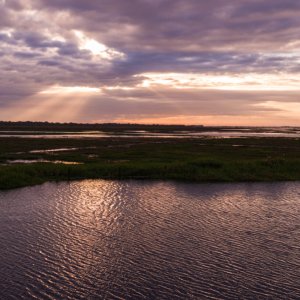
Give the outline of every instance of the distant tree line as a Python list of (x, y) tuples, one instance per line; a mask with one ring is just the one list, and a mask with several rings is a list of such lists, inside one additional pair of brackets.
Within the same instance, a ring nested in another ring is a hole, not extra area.
[(170, 125), (148, 124), (117, 123), (97, 123), (93, 124), (89, 123), (78, 123), (68, 122), (64, 123), (48, 122), (43, 122), (21, 121), (17, 122), (7, 121), (0, 121), (0, 130), (25, 131), (94, 131), (117, 132), (126, 131), (139, 131), (143, 130), (147, 131), (160, 132), (183, 131), (198, 131), (205, 127), (202, 125)]

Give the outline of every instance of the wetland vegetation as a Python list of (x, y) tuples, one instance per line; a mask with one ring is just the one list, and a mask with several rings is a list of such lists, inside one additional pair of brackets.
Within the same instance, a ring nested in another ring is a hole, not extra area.
[[(120, 138), (116, 137), (104, 138), (77, 138), (59, 139), (0, 137), (0, 189), (7, 189), (53, 181), (100, 178), (105, 179), (159, 179), (204, 182), (268, 181), (279, 181), (300, 180), (300, 139), (294, 138), (232, 138), (228, 139), (204, 138), (193, 139), (189, 138), (174, 139), (150, 138)], [(17, 163), (23, 161), (36, 163)]]

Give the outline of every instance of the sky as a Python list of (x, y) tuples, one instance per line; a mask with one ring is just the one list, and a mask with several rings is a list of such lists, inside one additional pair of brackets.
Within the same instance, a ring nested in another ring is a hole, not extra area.
[(300, 126), (300, 1), (292, 0), (97, 0), (0, 0), (0, 120), (23, 121), (82, 122), (123, 122), (136, 123), (273, 126)]

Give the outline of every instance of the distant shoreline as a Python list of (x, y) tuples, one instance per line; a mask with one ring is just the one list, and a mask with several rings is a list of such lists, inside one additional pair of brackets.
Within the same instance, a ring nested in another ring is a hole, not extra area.
[(283, 126), (278, 125), (262, 126), (250, 126), (242, 125), (244, 126), (234, 125), (221, 125), (185, 124), (153, 124), (131, 123), (83, 123), (65, 122), (67, 123), (39, 121), (41, 122), (27, 121), (0, 121), (0, 131), (7, 130), (21, 130), (28, 131), (32, 130), (39, 131), (45, 131), (49, 130), (60, 131), (73, 131), (75, 130), (80, 131), (91, 130), (110, 131), (108, 132), (114, 131), (139, 130), (158, 131), (167, 132), (180, 130), (199, 131), (224, 130), (248, 129), (258, 131), (256, 130), (276, 129), (280, 128), (291, 129), (296, 128), (300, 129), (300, 127), (295, 125)]

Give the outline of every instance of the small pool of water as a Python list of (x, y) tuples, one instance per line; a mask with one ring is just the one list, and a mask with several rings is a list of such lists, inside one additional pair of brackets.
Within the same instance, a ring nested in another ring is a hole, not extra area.
[(8, 165), (11, 164), (25, 164), (42, 163), (46, 163), (59, 164), (72, 165), (76, 165), (83, 164), (83, 163), (67, 161), (55, 160), (36, 159), (31, 160), (19, 159), (15, 159), (17, 160), (8, 160), (4, 163)]

